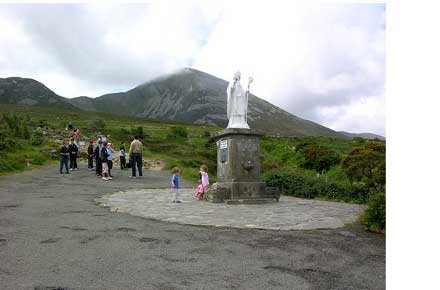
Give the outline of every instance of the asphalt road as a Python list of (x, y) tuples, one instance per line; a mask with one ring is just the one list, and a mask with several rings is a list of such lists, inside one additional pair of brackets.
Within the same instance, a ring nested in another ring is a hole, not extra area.
[(62, 289), (98, 289), (102, 290), (125, 289), (265, 289), (318, 289), (322, 290), (375, 289), (385, 289), (385, 237), (381, 235), (366, 232), (358, 225), (332, 230), (286, 231), (275, 231), (244, 229), (223, 229), (180, 225), (155, 221), (120, 213), (114, 213), (95, 204), (93, 200), (103, 194), (127, 189), (144, 188), (163, 188), (168, 186), (170, 175), (159, 171), (147, 171), (142, 179), (130, 179), (127, 171), (114, 170), (115, 180), (105, 182), (95, 177), (92, 172), (82, 169), (67, 175), (60, 175), (55, 165), (0, 178), (0, 290), (29, 289), (35, 290)]

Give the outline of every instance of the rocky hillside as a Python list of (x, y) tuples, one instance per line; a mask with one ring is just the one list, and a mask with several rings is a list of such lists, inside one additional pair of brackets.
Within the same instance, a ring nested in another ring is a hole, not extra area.
[(7, 104), (32, 105), (46, 107), (53, 107), (67, 109), (77, 109), (74, 105), (70, 104), (67, 99), (56, 94), (44, 85), (41, 83), (33, 79), (16, 77), (10, 77), (8, 78), (0, 78), (0, 103)]
[[(139, 117), (196, 124), (205, 124), (223, 127), (227, 126), (226, 103), (226, 89), (228, 84), (226, 81), (203, 72), (192, 69), (185, 69), (176, 73), (150, 81), (126, 92), (107, 94), (94, 99), (85, 97), (74, 98), (70, 100), (72, 104), (84, 110), (102, 111)], [(251, 94), (249, 101), (249, 111), (248, 122), (251, 127), (275, 135), (303, 136), (314, 135), (342, 137), (342, 135), (330, 129), (310, 121), (299, 118)]]

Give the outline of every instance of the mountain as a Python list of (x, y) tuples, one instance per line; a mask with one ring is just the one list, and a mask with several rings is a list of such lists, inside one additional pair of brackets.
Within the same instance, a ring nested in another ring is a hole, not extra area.
[[(12, 78), (0, 79), (0, 103), (19, 104), (84, 110), (85, 111), (100, 111), (109, 113), (184, 123), (213, 125), (225, 128), (228, 122), (226, 112), (226, 89), (229, 83), (224, 80), (203, 72), (192, 69), (184, 69), (177, 72), (149, 81), (126, 92), (113, 93), (104, 95), (96, 98), (80, 97), (69, 99), (59, 96), (42, 84), (35, 80), (22, 78)], [(295, 116), (251, 94), (249, 98), (248, 121), (250, 127), (271, 135), (290, 136), (326, 136), (347, 138), (346, 136), (321, 125)]]
[[(162, 120), (196, 124), (205, 124), (226, 127), (227, 123), (226, 106), (226, 90), (229, 82), (200, 71), (187, 68), (175, 73), (152, 80), (126, 92), (108, 94), (95, 98), (82, 97), (70, 99), (71, 104), (88, 111), (104, 111), (112, 113)], [(250, 127), (275, 135), (303, 136), (314, 135), (340, 137), (344, 136), (337, 132), (313, 122), (299, 118), (251, 94), (249, 98), (248, 121)]]
[(30, 105), (46, 107), (53, 107), (67, 109), (78, 109), (73, 105), (67, 99), (56, 94), (44, 85), (41, 83), (33, 79), (16, 77), (10, 77), (8, 78), (0, 78), (0, 103), (9, 104)]
[(350, 138), (354, 138), (359, 137), (361, 138), (373, 140), (374, 139), (384, 140), (387, 139), (383, 136), (371, 133), (351, 133), (343, 131), (338, 131), (338, 133), (340, 133)]

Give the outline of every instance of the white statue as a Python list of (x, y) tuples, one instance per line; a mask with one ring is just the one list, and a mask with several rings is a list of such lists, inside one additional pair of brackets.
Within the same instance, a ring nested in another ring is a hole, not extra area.
[(247, 123), (247, 113), (249, 90), (250, 84), (254, 80), (250, 76), (248, 86), (246, 92), (242, 87), (240, 82), (241, 76), (241, 72), (237, 71), (234, 76), (233, 81), (231, 81), (227, 89), (227, 114), (229, 121), (227, 128), (234, 128), (251, 129)]

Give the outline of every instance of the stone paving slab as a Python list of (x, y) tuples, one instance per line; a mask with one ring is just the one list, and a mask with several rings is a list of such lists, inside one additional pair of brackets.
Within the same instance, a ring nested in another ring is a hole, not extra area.
[(183, 202), (178, 204), (171, 202), (172, 192), (168, 189), (137, 189), (107, 194), (95, 200), (99, 204), (109, 208), (114, 212), (122, 212), (141, 217), (180, 224), (238, 228), (254, 228), (272, 230), (293, 230), (337, 228), (356, 221), (365, 207), (361, 205), (322, 201), (283, 196), (278, 203), (264, 204), (250, 204), (229, 205), (221, 203), (212, 203), (196, 200), (193, 196), (195, 189), (180, 189)]

